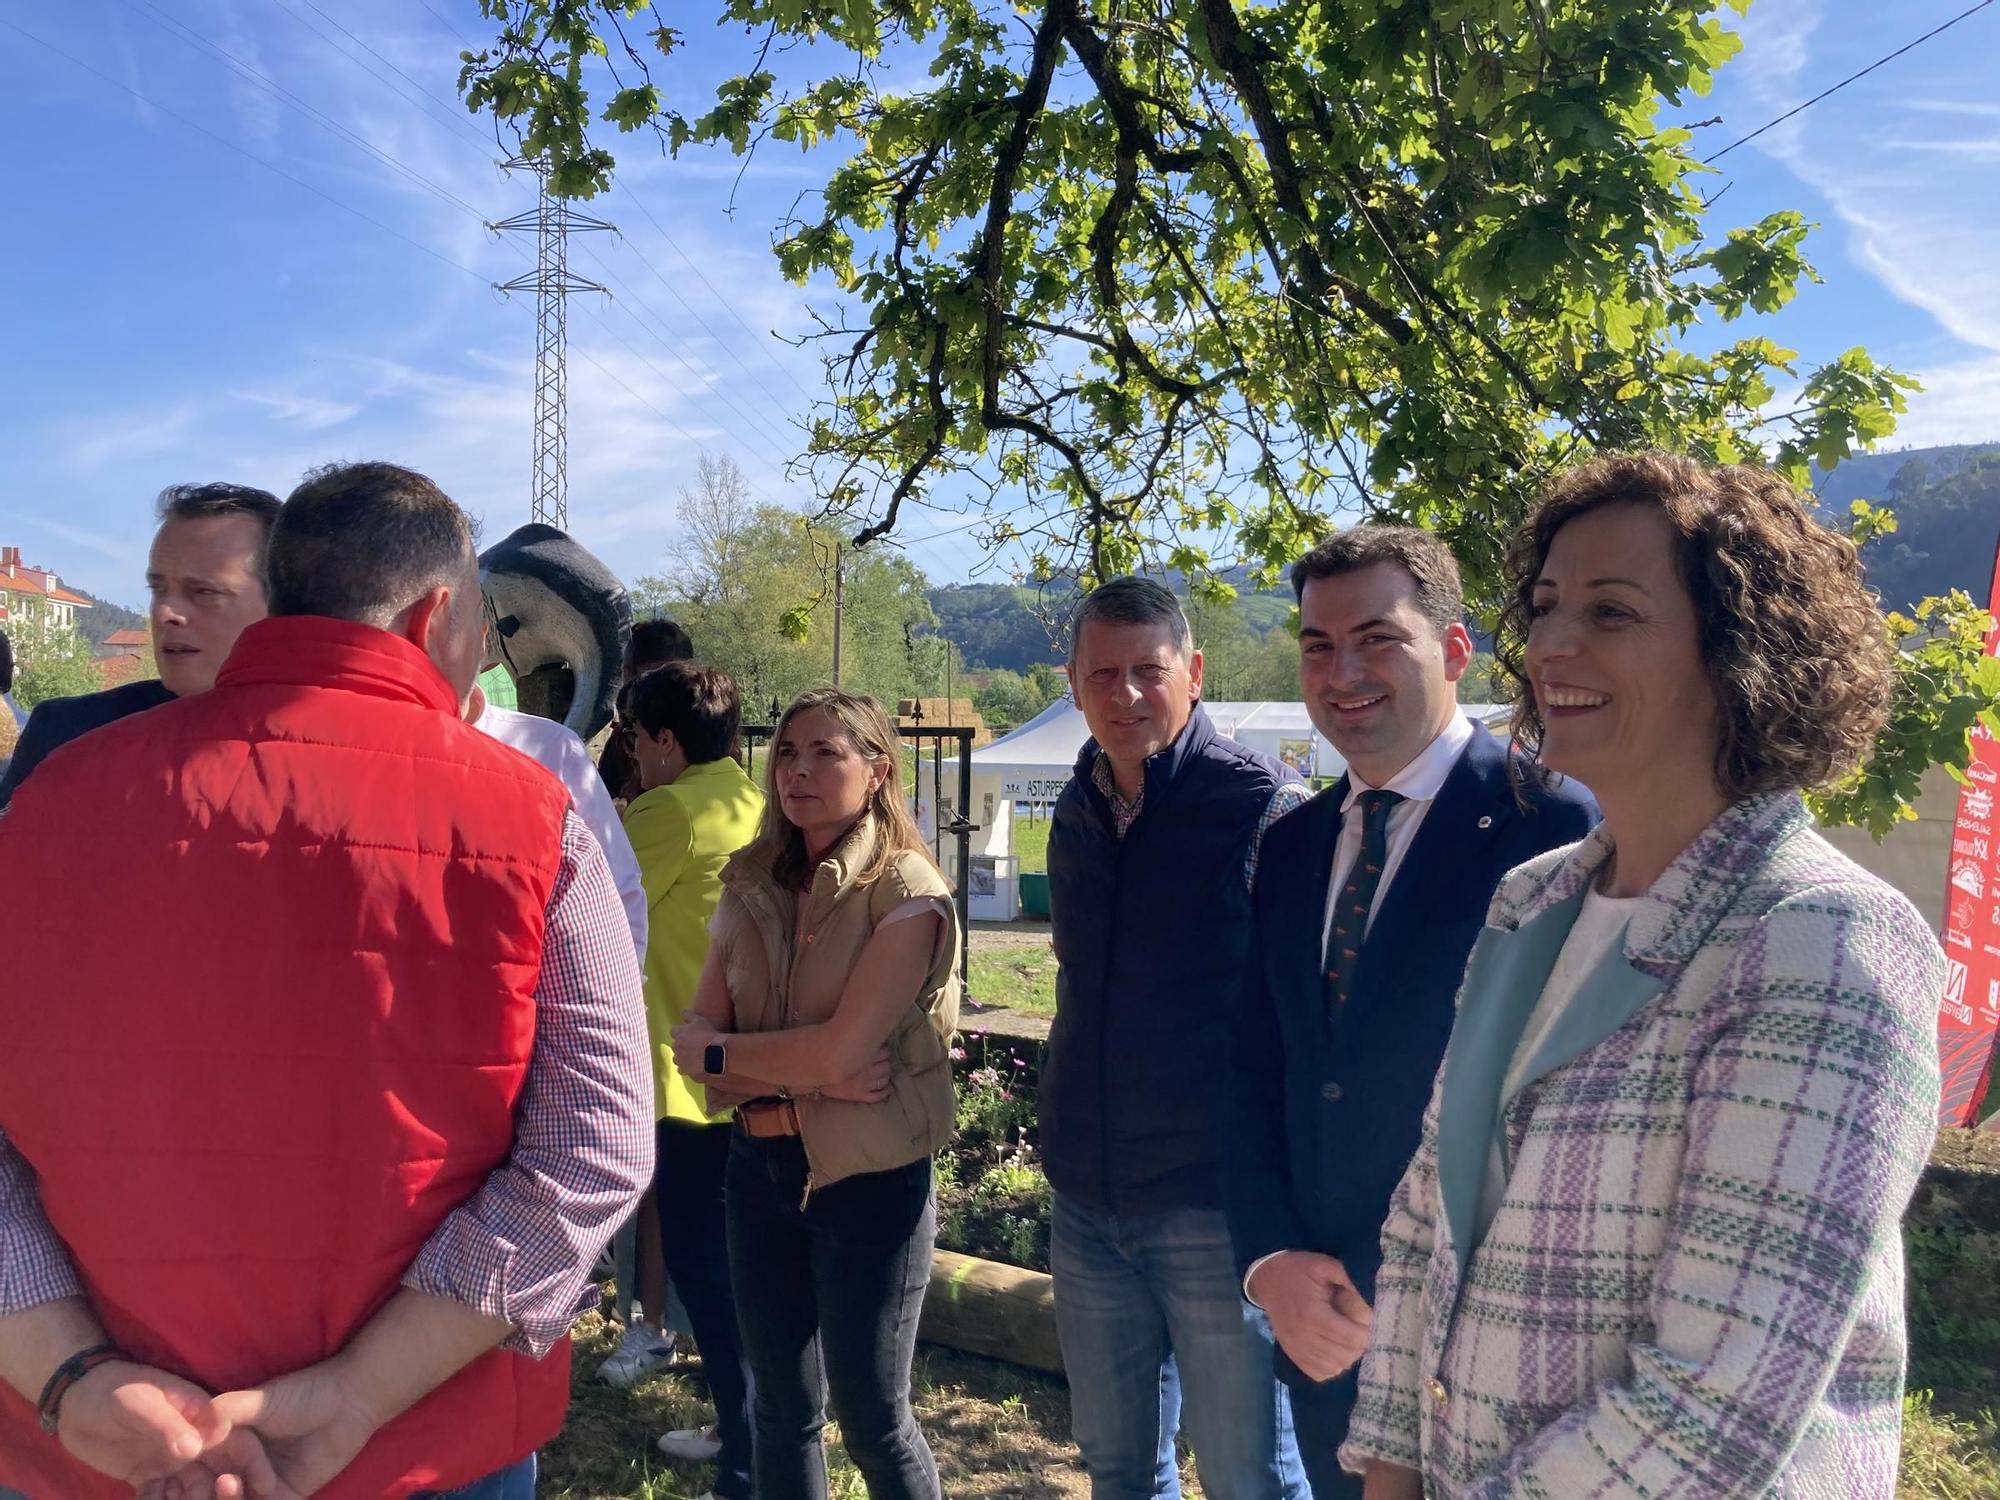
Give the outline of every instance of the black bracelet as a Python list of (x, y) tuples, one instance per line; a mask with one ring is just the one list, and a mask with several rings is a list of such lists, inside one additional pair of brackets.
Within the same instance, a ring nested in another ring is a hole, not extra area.
[(123, 1355), (114, 1345), (103, 1343), (85, 1349), (71, 1356), (56, 1369), (44, 1387), (38, 1404), (39, 1420), (42, 1431), (54, 1436), (58, 1429), (58, 1415), (62, 1401), (70, 1389), (92, 1370), (104, 1364), (123, 1359)]

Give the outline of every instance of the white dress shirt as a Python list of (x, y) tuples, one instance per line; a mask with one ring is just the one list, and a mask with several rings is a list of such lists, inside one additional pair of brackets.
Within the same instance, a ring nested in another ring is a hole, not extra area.
[(1362, 819), (1355, 812), (1362, 791), (1383, 790), (1400, 794), (1403, 799), (1388, 814), (1385, 864), (1368, 914), (1371, 925), (1427, 812), (1475, 733), (1482, 732), (1461, 712), (1454, 712), (1450, 721), (1430, 743), (1380, 788), (1373, 787), (1350, 766), (1348, 791), (1342, 806), (1342, 826), (1336, 847), (1326, 898), (1320, 952), (1324, 953), (1341, 892), (1357, 858), (1363, 835)]
[(642, 964), (647, 946), (649, 907), (638, 862), (622, 822), (583, 741), (566, 726), (541, 716), (503, 708), (484, 701), (484, 694), (474, 690), (478, 713), (470, 720), (480, 731), (530, 757), (556, 775), (570, 793), (575, 811), (602, 847), (628, 920), (636, 952)]
[[(1386, 895), (1431, 803), (1435, 800), (1475, 733), (1483, 732), (1461, 711), (1455, 711), (1450, 721), (1429, 744), (1382, 787), (1375, 788), (1350, 766), (1348, 772), (1349, 787), (1342, 805), (1342, 825), (1330, 874), (1319, 953), (1324, 954), (1341, 892), (1359, 854), (1364, 820), (1354, 813), (1361, 793), (1371, 790), (1393, 791), (1405, 799), (1390, 809), (1386, 833), (1386, 859), (1369, 912), (1370, 925)], [(1257, 1258), (1247, 1269), (1243, 1281), (1244, 1299), (1261, 1308), (1249, 1291), (1250, 1282), (1259, 1268), (1284, 1250)]]

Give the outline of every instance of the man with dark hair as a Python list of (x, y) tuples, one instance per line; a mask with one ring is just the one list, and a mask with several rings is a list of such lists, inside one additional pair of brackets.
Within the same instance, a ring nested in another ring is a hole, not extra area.
[(16, 789), (57, 747), (125, 716), (208, 691), (243, 629), (266, 614), (263, 568), (264, 551), (280, 502), (266, 491), (228, 483), (171, 486), (158, 497), (159, 526), (151, 546), (146, 577), (153, 648), (159, 676), (91, 694), (39, 703), (23, 728), (16, 751), (0, 781), (0, 809), (6, 808)]
[(1217, 733), (1199, 705), (1203, 663), (1177, 598), (1156, 583), (1128, 576), (1103, 584), (1079, 606), (1068, 671), (1073, 692), (1092, 734), (1054, 811), (1048, 853), (1058, 1001), (1039, 1096), (1041, 1143), (1054, 1195), (1051, 1250), (1058, 1332), (1071, 1384), (1075, 1436), (1097, 1497), (1177, 1494), (1175, 1435), (1184, 1417), (1205, 1494), (1216, 1500), (1293, 1500), (1306, 1494), (1287, 1400), (1273, 1373), (1269, 1324), (1242, 1299), (1224, 1212), (1217, 1066), (1249, 940), (1250, 882), (1264, 830), (1306, 795), (1290, 769)]
[(624, 712), (642, 790), (626, 811), (626, 822), (650, 899), (646, 1002), (655, 1076), (656, 1156), (654, 1195), (665, 1268), (688, 1314), (717, 1411), (715, 1427), (672, 1430), (659, 1439), (660, 1451), (680, 1460), (716, 1460), (715, 1500), (752, 1500), (752, 1379), (738, 1334), (729, 1265), (723, 1190), (731, 1130), (727, 1119), (712, 1121), (699, 1095), (673, 1062), (673, 1032), (687, 1016), (709, 947), (709, 924), (720, 899), (722, 866), (757, 833), (765, 799), (730, 755), (740, 724), (737, 684), (725, 671), (678, 660), (643, 672), (627, 687)]
[[(661, 616), (634, 623), (627, 639), (621, 667), (620, 698), (638, 676), (666, 663), (693, 660), (694, 652), (689, 634), (676, 622)], [(604, 744), (598, 760), (599, 774), (614, 798), (626, 803), (638, 796), (641, 789), (631, 746), (628, 724), (626, 733), (614, 733)]]
[(628, 682), (641, 673), (670, 662), (693, 660), (694, 650), (689, 634), (676, 622), (665, 617), (656, 617), (634, 623), (629, 637), (622, 670), (622, 680)]
[(1229, 1028), (1226, 1143), (1229, 1217), (1245, 1297), (1269, 1314), (1315, 1500), (1361, 1496), (1362, 1480), (1342, 1472), (1337, 1457), (1356, 1398), (1355, 1365), (1367, 1346), (1381, 1229), (1395, 1185), (1415, 1148), (1470, 949), (1502, 874), (1538, 853), (1581, 837), (1596, 819), (1590, 798), (1577, 786), (1551, 787), (1458, 709), (1455, 686), (1472, 659), (1455, 559), (1436, 536), (1416, 528), (1364, 525), (1329, 537), (1295, 564), (1303, 697), (1316, 727), (1347, 760), (1347, 775), (1269, 833), (1253, 901), (1254, 940)]
[[(567, 1335), (597, 1253), (652, 1173), (641, 974), (606, 859), (554, 776), (462, 720), (480, 656), (484, 614), (469, 519), (427, 478), (383, 463), (318, 471), (290, 496), (269, 538), (272, 617), (247, 627), (212, 689), (96, 732), (92, 756), (55, 756), (0, 819), (0, 883), (10, 892), (9, 978), (0, 995), (0, 1485), (73, 1500), (103, 1500), (190, 1463), (232, 1464), (233, 1429), (253, 1428), (285, 1485), (335, 1498), (440, 1492), (497, 1500), (533, 1494), (534, 1451), (558, 1431), (568, 1399)], [(94, 929), (105, 869), (132, 897), (117, 944)], [(78, 827), (110, 785), (116, 810)]]

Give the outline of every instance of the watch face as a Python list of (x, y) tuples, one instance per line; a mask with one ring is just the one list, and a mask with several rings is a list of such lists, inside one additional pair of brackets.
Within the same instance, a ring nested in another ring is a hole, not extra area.
[(705, 1048), (703, 1061), (704, 1071), (711, 1075), (720, 1075), (726, 1071), (726, 1051), (722, 1043), (710, 1043)]

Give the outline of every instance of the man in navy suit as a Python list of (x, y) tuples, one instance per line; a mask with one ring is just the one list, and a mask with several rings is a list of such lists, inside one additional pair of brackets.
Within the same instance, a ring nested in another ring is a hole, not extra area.
[(157, 500), (160, 525), (150, 549), (146, 579), (151, 600), (149, 615), (158, 678), (128, 683), (101, 692), (44, 701), (28, 716), (13, 757), (0, 778), (0, 811), (8, 806), (15, 790), (55, 749), (125, 716), (208, 691), (242, 630), (267, 614), (262, 557), (281, 502), (267, 491), (230, 483), (170, 486)]
[(1576, 784), (1549, 784), (1496, 738), (1460, 713), (1455, 687), (1473, 659), (1455, 559), (1433, 534), (1412, 528), (1366, 525), (1331, 537), (1295, 564), (1303, 695), (1314, 723), (1348, 761), (1348, 775), (1268, 831), (1253, 898), (1253, 944), (1227, 1072), (1227, 1210), (1245, 1296), (1267, 1314), (1276, 1336), (1278, 1373), (1291, 1389), (1299, 1447), (1316, 1500), (1361, 1496), (1361, 1479), (1342, 1473), (1336, 1455), (1356, 1396), (1354, 1367), (1367, 1346), (1381, 1229), (1393, 1191), (1418, 1142), (1421, 1119), (1452, 1025), (1457, 988), (1490, 899), (1504, 872), (1547, 849), (1580, 839), (1596, 820), (1595, 804)]

